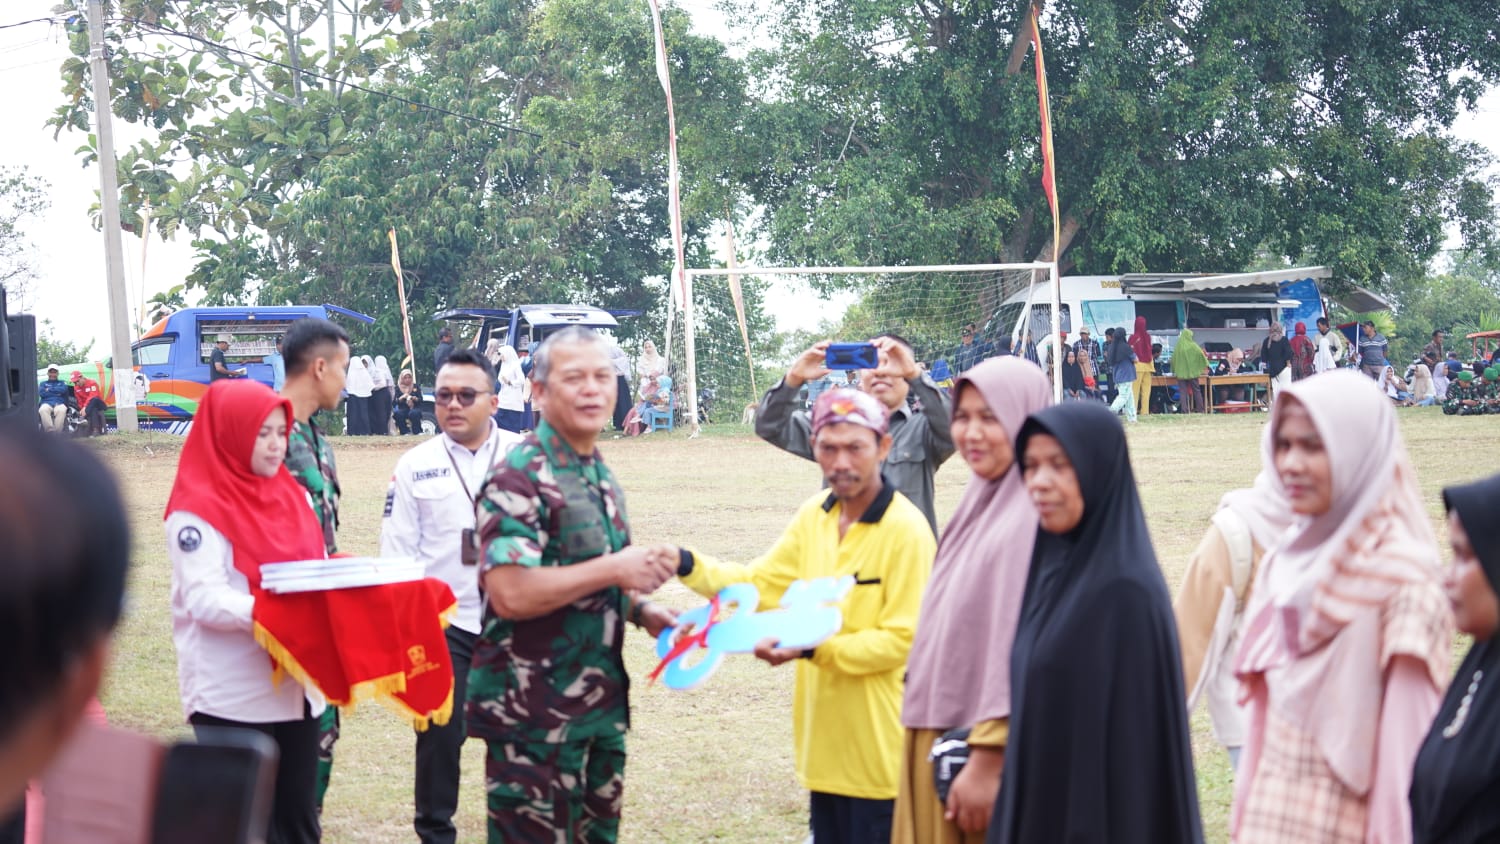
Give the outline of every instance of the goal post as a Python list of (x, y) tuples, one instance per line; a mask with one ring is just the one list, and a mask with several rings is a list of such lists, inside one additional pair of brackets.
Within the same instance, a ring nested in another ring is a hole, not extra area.
[[(829, 337), (836, 340), (861, 340), (883, 333), (895, 333), (910, 341), (918, 359), (932, 367), (943, 361), (951, 370), (962, 327), (973, 323), (985, 339), (1020, 338), (1027, 327), (1038, 336), (1050, 328), (1024, 322), (1049, 311), (1052, 336), (1057, 336), (1060, 307), (1056, 265), (1047, 262), (906, 266), (841, 266), (819, 267), (749, 266), (686, 269), (680, 326), (668, 336), (669, 357), (683, 356), (681, 396), (692, 435), (699, 434), (699, 393), (706, 385), (716, 391), (715, 419), (740, 416), (739, 403), (759, 400), (754, 384), (760, 379), (759, 389), (778, 380), (802, 342)], [(1053, 355), (1054, 394), (1061, 391), (1062, 355)], [(1030, 308), (1051, 300), (1051, 308)]]

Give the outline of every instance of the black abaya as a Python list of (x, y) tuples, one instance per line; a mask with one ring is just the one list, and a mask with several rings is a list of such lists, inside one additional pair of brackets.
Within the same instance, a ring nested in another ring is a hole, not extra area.
[(1099, 404), (1061, 404), (1029, 418), (1018, 436), (1017, 461), (1023, 461), (1027, 439), (1041, 432), (1057, 438), (1073, 464), (1085, 501), (1081, 523), (1064, 537), (1039, 531), (1011, 659), (1012, 711), (1002, 784), (987, 837), (988, 844), (1032, 844), (1036, 842), (1109, 842), (1113, 844), (1172, 844), (1202, 840), (1179, 652), (1171, 605), (1142, 514), (1123, 431), (1116, 417)]
[[(1456, 673), (1415, 762), (1410, 795), (1414, 844), (1473, 844), (1500, 840), (1500, 640), (1495, 637), (1475, 643)], [(1493, 528), (1500, 519), (1500, 475), (1472, 485), (1444, 490), (1446, 506), (1460, 517), (1491, 588), (1500, 592), (1500, 533)]]

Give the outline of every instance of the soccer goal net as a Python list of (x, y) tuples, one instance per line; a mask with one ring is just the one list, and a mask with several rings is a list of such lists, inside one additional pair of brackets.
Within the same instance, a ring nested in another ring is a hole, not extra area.
[(936, 375), (952, 371), (966, 344), (992, 344), (1028, 328), (1038, 337), (1047, 332), (1046, 325), (1022, 326), (1022, 318), (1047, 320), (1054, 269), (1047, 263), (915, 267), (749, 267), (686, 270), (687, 303), (670, 323), (669, 355), (680, 380), (684, 422), (741, 422), (747, 406), (784, 374), (789, 363), (818, 339), (859, 342), (890, 332), (910, 342), (919, 362)]

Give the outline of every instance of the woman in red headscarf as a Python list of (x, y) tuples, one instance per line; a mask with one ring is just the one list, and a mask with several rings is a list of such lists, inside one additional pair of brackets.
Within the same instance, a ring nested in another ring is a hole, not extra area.
[(1314, 361), (1316, 353), (1316, 344), (1308, 337), (1305, 322), (1296, 322), (1295, 327), (1295, 332), (1290, 341), (1292, 352), (1292, 359), (1291, 364), (1294, 380), (1300, 380), (1311, 376), (1314, 372)]
[(207, 390), (184, 446), (166, 513), (167, 552), (173, 564), (172, 587), (173, 637), (178, 659), (179, 686), (185, 714), (195, 728), (230, 726), (257, 730), (275, 739), (280, 751), (268, 842), (317, 842), (321, 836), (314, 786), (317, 766), (318, 716), (325, 706), (322, 696), (288, 677), (273, 683), (273, 661), (256, 641), (252, 616), (263, 563), (324, 558), (323, 535), (305, 493), (283, 466), (292, 414), (291, 404), (263, 385), (252, 381), (220, 380)]
[(1137, 408), (1137, 415), (1149, 415), (1151, 383), (1155, 368), (1151, 337), (1147, 331), (1147, 322), (1145, 316), (1136, 316), (1133, 332), (1130, 336), (1128, 342), (1135, 355), (1136, 363), (1135, 400)]

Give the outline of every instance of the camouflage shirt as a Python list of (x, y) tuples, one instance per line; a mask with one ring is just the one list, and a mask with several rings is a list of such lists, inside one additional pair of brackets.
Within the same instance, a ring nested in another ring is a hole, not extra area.
[(322, 529), (327, 553), (332, 554), (336, 551), (335, 532), (337, 527), (340, 490), (332, 447), (313, 420), (306, 423), (295, 422), (289, 434), (289, 443), (285, 464), (290, 473), (308, 492)]
[[(621, 589), (611, 586), (540, 617), (517, 622), (502, 617), (486, 602), (482, 632), (475, 646), (468, 683), (466, 716), (469, 735), (490, 740), (541, 743), (563, 743), (620, 734), (628, 727), (628, 680), (621, 656), (627, 600)], [(581, 457), (544, 421), (511, 450), (483, 486), (477, 502), (477, 531), (483, 573), (498, 566), (555, 567), (580, 563), (625, 548), (630, 542), (623, 492), (597, 452)]]

